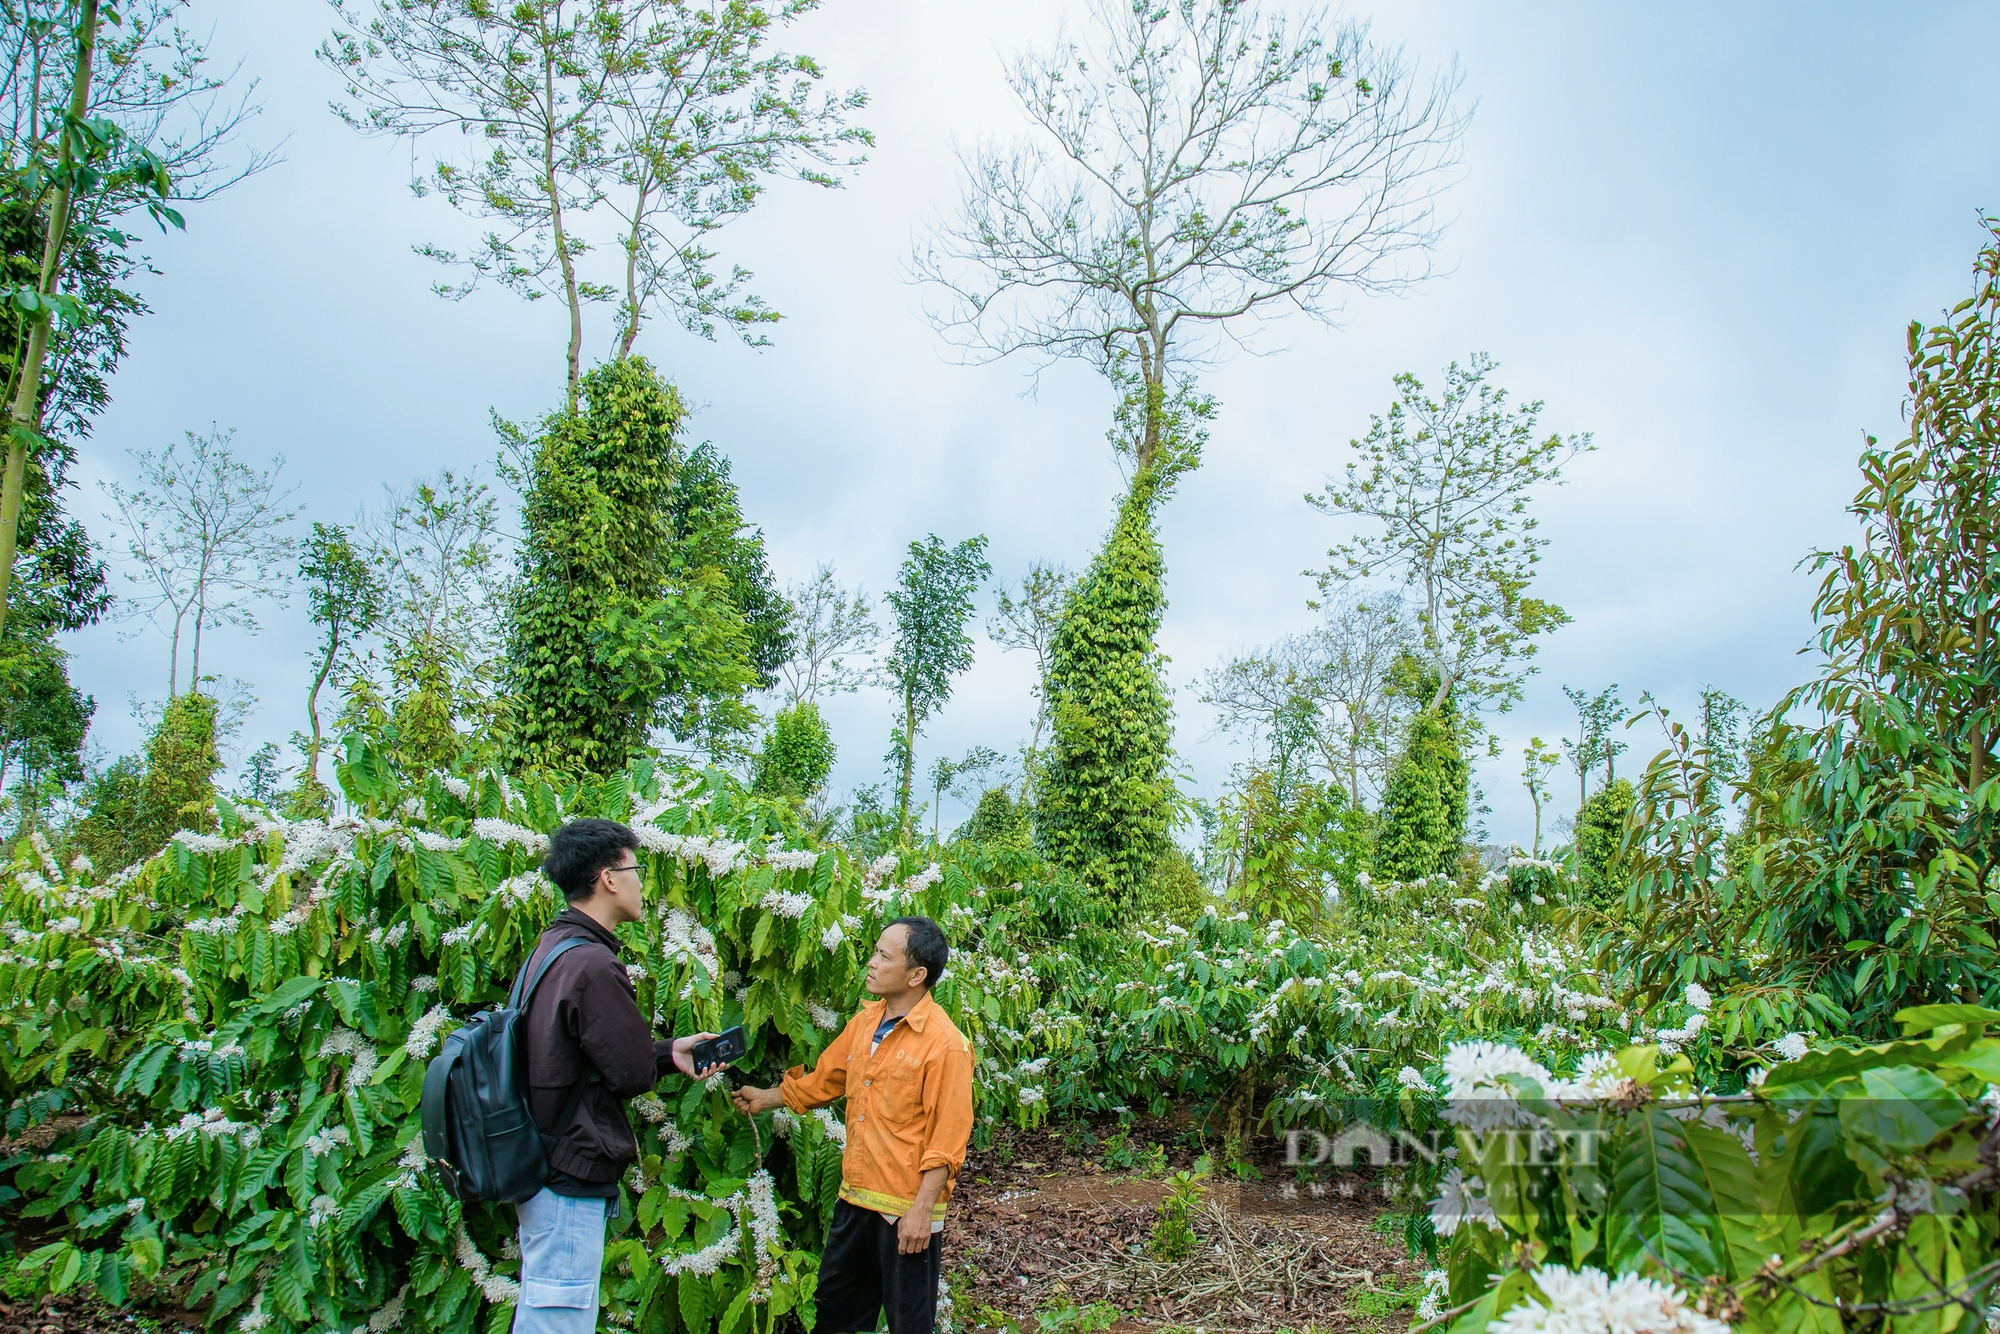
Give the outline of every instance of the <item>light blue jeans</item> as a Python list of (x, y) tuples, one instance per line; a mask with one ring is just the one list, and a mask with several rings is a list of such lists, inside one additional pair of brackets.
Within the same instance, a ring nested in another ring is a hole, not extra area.
[(604, 1256), (607, 1218), (617, 1201), (559, 1195), (545, 1188), (517, 1207), (521, 1258), (521, 1290), (512, 1327), (514, 1334), (593, 1334), (597, 1323), (598, 1287)]

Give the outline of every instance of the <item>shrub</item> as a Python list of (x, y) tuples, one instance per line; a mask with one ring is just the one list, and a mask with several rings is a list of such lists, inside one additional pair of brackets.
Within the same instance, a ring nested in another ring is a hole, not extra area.
[(1631, 876), (1629, 860), (1620, 852), (1626, 824), (1634, 807), (1635, 795), (1631, 782), (1618, 778), (1592, 795), (1576, 813), (1574, 832), (1579, 880), (1597, 902), (1607, 903), (1622, 897)]
[[(622, 928), (642, 1009), (666, 1032), (745, 1025), (751, 1037), (741, 1076), (766, 1082), (822, 1050), (858, 987), (857, 948), (886, 916), (918, 910), (950, 921), (961, 944), (970, 932), (944, 899), (983, 893), (961, 875), (900, 871), (894, 857), (863, 872), (838, 851), (812, 846), (791, 807), (749, 795), (724, 776), (640, 765), (596, 783), (520, 782), (496, 771), (407, 782), (365, 738), (350, 738), (337, 774), (356, 815), (294, 822), (216, 799), (208, 832), (182, 831), (135, 871), (107, 879), (26, 839), (0, 888), (8, 950), (0, 956), (0, 1087), (10, 1137), (65, 1111), (49, 1145), (0, 1165), (16, 1216), (49, 1220), (25, 1270), (50, 1291), (89, 1283), (113, 1303), (143, 1291), (203, 1311), (208, 1324), (286, 1333), (365, 1326), (427, 1334), (504, 1330), (513, 1296), (512, 1210), (449, 1200), (425, 1171), (416, 1115), (424, 1063), (460, 1017), (496, 1000), (559, 902), (537, 870), (547, 831), (565, 817), (592, 814), (630, 821), (648, 853), (648, 918)], [(810, 1323), (816, 1253), (839, 1181), (838, 1122), (771, 1114), (746, 1122), (718, 1089), (685, 1082), (637, 1103), (643, 1157), (625, 1184), (627, 1227), (609, 1244), (603, 1298), (611, 1322), (739, 1334), (753, 1309)], [(153, 801), (173, 775), (200, 775), (208, 710), (184, 705), (169, 712), (139, 794)], [(976, 961), (935, 993), (972, 1036), (988, 1021), (1031, 1026), (1025, 1000), (980, 990)]]
[(1412, 881), (1456, 872), (1467, 829), (1470, 769), (1463, 752), (1458, 719), (1448, 700), (1443, 709), (1421, 711), (1412, 722), (1405, 750), (1391, 771), (1378, 820), (1373, 874), (1381, 880)]
[(1026, 804), (1015, 802), (1007, 788), (995, 787), (983, 793), (971, 819), (962, 831), (962, 836), (976, 843), (1005, 847), (1025, 849), (1031, 844), (1032, 828)]
[[(1482, 1334), (1528, 1301), (1545, 1308), (1507, 1329), (1606, 1328), (1605, 1314), (1623, 1296), (1637, 1328), (1784, 1334), (1798, 1330), (1968, 1328), (1960, 1312), (1985, 1306), (1999, 1261), (1991, 1221), (1996, 1190), (1989, 1084), (2000, 1042), (1984, 1035), (2000, 1011), (1954, 1003), (1899, 1013), (1902, 1040), (1869, 1047), (1828, 1046), (1765, 1069), (1746, 1093), (1721, 1098), (1700, 1090), (1690, 1061), (1657, 1044), (1628, 1047), (1565, 1079), (1497, 1043), (1465, 1044), (1448, 1055), (1446, 1099), (1457, 1157), (1429, 1213), (1449, 1274), (1445, 1334)], [(1705, 1312), (1708, 1322), (1661, 1315), (1661, 1301)]]
[(755, 762), (754, 790), (761, 794), (797, 800), (807, 800), (819, 793), (832, 769), (837, 754), (831, 735), (814, 702), (799, 702), (778, 711)]
[(1136, 906), (1146, 915), (1185, 926), (1191, 923), (1201, 911), (1213, 901), (1189, 858), (1179, 848), (1169, 848), (1156, 865)]
[(1161, 1201), (1148, 1242), (1149, 1250), (1159, 1259), (1172, 1263), (1185, 1260), (1192, 1252), (1196, 1239), (1192, 1224), (1207, 1190), (1204, 1181), (1210, 1169), (1210, 1160), (1204, 1155), (1189, 1170), (1178, 1172), (1168, 1179), (1169, 1194)]

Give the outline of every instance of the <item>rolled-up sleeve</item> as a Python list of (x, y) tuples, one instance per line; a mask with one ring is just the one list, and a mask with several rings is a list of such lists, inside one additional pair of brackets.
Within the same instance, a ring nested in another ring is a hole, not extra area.
[(797, 1115), (827, 1105), (844, 1095), (847, 1084), (849, 1057), (856, 1022), (851, 1022), (821, 1055), (814, 1069), (808, 1073), (802, 1064), (789, 1069), (780, 1083), (780, 1092), (786, 1108)]
[(933, 1069), (926, 1072), (923, 1092), (924, 1120), (931, 1130), (917, 1166), (920, 1173), (942, 1165), (954, 1181), (962, 1166), (973, 1125), (973, 1061), (970, 1047), (962, 1041), (944, 1051)]

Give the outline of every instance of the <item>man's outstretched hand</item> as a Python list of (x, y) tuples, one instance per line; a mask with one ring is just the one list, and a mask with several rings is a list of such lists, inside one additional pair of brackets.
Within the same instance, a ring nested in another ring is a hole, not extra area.
[(752, 1116), (764, 1111), (774, 1110), (783, 1106), (783, 1096), (778, 1088), (759, 1088), (752, 1086), (743, 1086), (734, 1090), (731, 1095), (732, 1101), (739, 1112), (747, 1116)]
[(724, 1063), (714, 1063), (700, 1070), (694, 1069), (692, 1051), (697, 1044), (711, 1040), (718, 1035), (712, 1033), (699, 1033), (694, 1035), (676, 1038), (672, 1045), (673, 1059), (676, 1067), (689, 1078), (705, 1079), (724, 1068)]

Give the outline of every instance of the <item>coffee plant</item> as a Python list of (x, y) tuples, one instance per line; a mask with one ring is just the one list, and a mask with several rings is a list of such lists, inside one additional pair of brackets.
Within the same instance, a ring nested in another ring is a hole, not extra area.
[[(498, 1001), (559, 902), (537, 869), (550, 830), (568, 816), (599, 815), (631, 822), (648, 857), (648, 917), (620, 929), (641, 1005), (663, 1035), (744, 1024), (752, 1044), (736, 1075), (767, 1080), (817, 1056), (859, 997), (860, 963), (884, 917), (944, 890), (936, 865), (905, 874), (893, 855), (864, 866), (803, 836), (791, 807), (752, 796), (724, 775), (639, 764), (598, 784), (515, 783), (499, 771), (400, 782), (365, 741), (352, 740), (338, 772), (353, 814), (298, 822), (220, 800), (218, 833), (180, 833), (153, 857), (106, 877), (81, 858), (63, 867), (40, 840), (26, 840), (0, 888), (7, 948), (0, 955), (0, 1050), (9, 1152), (0, 1162), (23, 1275), (51, 1292), (90, 1284), (108, 1301), (167, 1295), (236, 1330), (505, 1331), (517, 1290), (512, 1209), (454, 1202), (426, 1171), (417, 1118), (422, 1071), (444, 1035), (472, 1010)], [(810, 1324), (819, 1244), (837, 1190), (842, 1129), (836, 1117), (737, 1116), (720, 1075), (702, 1084), (673, 1078), (635, 1103), (643, 1156), (628, 1177), (602, 1289), (607, 1320), (650, 1330), (770, 1330), (791, 1312)], [(972, 1035), (991, 1025), (1031, 1026), (1023, 994), (970, 969), (937, 992)], [(985, 892), (954, 869), (952, 891), (973, 903)]]
[(1516, 1048), (1490, 1043), (1457, 1044), (1445, 1057), (1440, 1113), (1453, 1129), (1450, 1170), (1430, 1214), (1448, 1261), (1425, 1313), (1453, 1334), (1498, 1330), (1795, 1331), (1888, 1330), (1908, 1334), (1989, 1328), (1988, 1295), (2000, 1273), (2000, 1229), (1994, 1221), (2000, 1157), (2000, 1040), (1986, 1035), (2000, 1012), (1964, 1003), (1904, 1009), (1901, 1040), (1865, 1046), (1830, 1044), (1753, 1072), (1744, 1091), (1724, 1096), (1703, 1090), (1690, 1059), (1646, 1044), (1584, 1059), (1571, 1077), (1558, 1076)]

